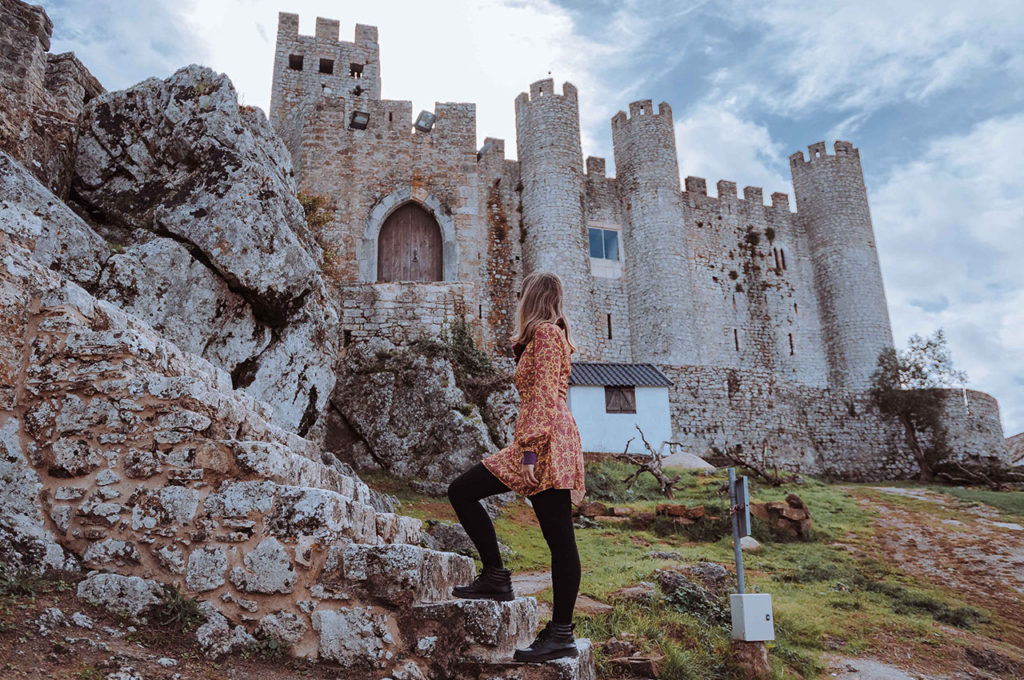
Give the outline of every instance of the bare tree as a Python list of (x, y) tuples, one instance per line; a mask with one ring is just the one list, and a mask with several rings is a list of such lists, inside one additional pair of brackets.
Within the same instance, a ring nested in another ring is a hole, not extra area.
[(642, 473), (647, 472), (654, 476), (659, 484), (662, 493), (670, 500), (674, 499), (674, 488), (681, 478), (681, 474), (670, 478), (664, 470), (663, 463), (665, 456), (654, 449), (646, 439), (642, 430), (639, 425), (635, 426), (648, 453), (629, 453), (629, 446), (636, 437), (631, 437), (627, 442), (623, 453), (615, 455), (615, 459), (638, 466), (637, 470), (623, 481), (630, 484), (637, 479)]

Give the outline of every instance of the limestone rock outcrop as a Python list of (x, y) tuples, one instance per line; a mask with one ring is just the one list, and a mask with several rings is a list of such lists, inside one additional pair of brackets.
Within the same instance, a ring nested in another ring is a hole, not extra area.
[(456, 382), (452, 364), (444, 358), (427, 356), (407, 347), (400, 347), (383, 338), (375, 338), (346, 347), (339, 364), (338, 378), (331, 400), (331, 411), (328, 416), (328, 443), (342, 431), (348, 435), (347, 446), (332, 447), (358, 470), (382, 470), (399, 477), (447, 481), (498, 448), (492, 439), (479, 407), (471, 402)]
[(270, 403), (280, 423), (303, 434), (317, 420), (333, 387), (337, 315), (319, 273), (320, 250), (311, 237), (296, 192), (290, 157), (259, 108), (239, 106), (236, 92), (228, 77), (193, 63), (166, 79), (150, 78), (126, 90), (101, 94), (86, 104), (80, 125), (72, 194), (115, 249), (97, 283), (97, 294), (146, 320), (185, 350), (201, 355), (232, 375), (233, 384)]

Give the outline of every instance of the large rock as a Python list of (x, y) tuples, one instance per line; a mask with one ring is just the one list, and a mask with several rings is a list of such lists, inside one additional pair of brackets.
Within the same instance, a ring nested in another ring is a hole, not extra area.
[[(401, 348), (380, 337), (349, 346), (339, 365), (338, 378), (331, 400), (337, 429), (349, 428), (364, 445), (338, 448), (338, 455), (358, 469), (384, 471), (395, 476), (448, 481), (496, 449), (477, 406), (468, 402), (465, 394), (456, 384), (452, 365), (443, 357), (427, 357), (408, 348)], [(330, 445), (333, 433), (329, 432), (326, 439)]]
[(62, 201), (53, 194), (22, 166), (0, 150), (0, 229), (29, 249), (34, 260), (47, 268), (58, 271), (86, 288), (94, 286), (98, 280), (103, 266), (109, 255), (108, 244)]
[(136, 576), (128, 576), (111, 573), (92, 573), (78, 584), (77, 595), (82, 599), (133, 620), (144, 620), (145, 615), (162, 602), (164, 593), (163, 587), (157, 582)]
[(76, 562), (64, 553), (47, 527), (37, 500), (42, 484), (38, 475), (29, 464), (20, 436), (21, 424), (15, 417), (0, 417), (0, 508), (0, 565), (12, 572), (25, 570), (39, 572), (48, 568), (65, 569), (76, 569)]
[(234, 385), (271, 404), (280, 423), (304, 435), (319, 417), (334, 384), (336, 312), (319, 273), (320, 249), (311, 238), (292, 174), (290, 155), (259, 108), (238, 106), (236, 93), (228, 77), (193, 63), (164, 80), (152, 77), (126, 90), (102, 94), (90, 102), (83, 113), (72, 194), (110, 239), (127, 245), (111, 259), (99, 283), (98, 295), (141, 317), (186, 350), (197, 353), (232, 375)]

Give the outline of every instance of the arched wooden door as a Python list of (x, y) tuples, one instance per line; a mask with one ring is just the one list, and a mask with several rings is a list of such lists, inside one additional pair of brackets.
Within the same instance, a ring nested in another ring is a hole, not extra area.
[(442, 237), (440, 227), (432, 215), (418, 204), (410, 202), (399, 207), (384, 221), (378, 239), (378, 258), (377, 281), (442, 281), (443, 277)]

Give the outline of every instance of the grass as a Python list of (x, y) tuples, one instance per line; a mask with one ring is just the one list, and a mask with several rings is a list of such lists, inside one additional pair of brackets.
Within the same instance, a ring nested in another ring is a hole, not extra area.
[[(921, 522), (939, 521), (954, 509), (919, 499), (883, 494), (859, 485), (831, 485), (810, 478), (803, 484), (774, 487), (749, 479), (751, 496), (754, 502), (778, 501), (795, 492), (810, 510), (814, 526), (808, 541), (785, 538), (754, 518), (752, 533), (762, 544), (761, 551), (743, 554), (748, 592), (770, 592), (773, 597), (776, 640), (768, 644), (774, 678), (822, 677), (822, 652), (837, 645), (845, 654), (882, 653), (892, 639), (920, 654), (937, 645), (959, 644), (956, 629), (986, 634), (997, 627), (993, 613), (969, 605), (956, 595), (896, 569), (872, 540), (874, 511), (857, 503), (857, 497), (881, 497), (922, 513)], [(580, 593), (614, 605), (611, 612), (597, 617), (577, 613), (578, 633), (594, 640), (600, 677), (613, 677), (613, 669), (600, 646), (601, 641), (625, 634), (638, 646), (638, 652), (665, 655), (661, 678), (726, 679), (741, 677), (731, 663), (728, 609), (709, 608), (698, 592), (661, 593), (651, 605), (638, 605), (615, 599), (615, 590), (644, 581), (655, 581), (654, 572), (680, 563), (676, 560), (652, 558), (652, 550), (678, 554), (684, 564), (705, 560), (726, 565), (732, 575), (734, 558), (725, 492), (725, 470), (711, 473), (684, 471), (673, 502), (704, 506), (721, 520), (681, 528), (657, 521), (638, 526), (579, 522), (575, 533), (584, 570)], [(587, 465), (588, 499), (647, 513), (664, 501), (652, 476), (644, 474), (631, 486), (621, 482), (634, 471), (629, 464), (606, 462)], [(514, 551), (506, 563), (513, 571), (548, 570), (550, 556), (531, 508), (520, 498), (506, 508), (495, 524), (499, 540)], [(401, 512), (426, 519), (455, 520), (446, 499), (429, 498), (415, 493), (403, 482), (367, 474), (366, 482), (401, 499)], [(969, 503), (990, 502), (991, 491), (935, 487)], [(1011, 513), (1024, 494), (996, 494), (992, 504)], [(551, 601), (550, 589), (536, 595), (540, 601)]]

